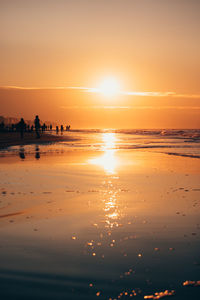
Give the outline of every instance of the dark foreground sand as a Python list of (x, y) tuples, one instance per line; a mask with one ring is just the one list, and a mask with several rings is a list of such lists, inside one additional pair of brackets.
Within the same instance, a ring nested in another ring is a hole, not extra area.
[(35, 132), (31, 132), (31, 133), (28, 132), (24, 133), (24, 137), (22, 140), (19, 132), (1, 132), (0, 135), (0, 149), (6, 148), (10, 146), (23, 145), (31, 144), (46, 143), (56, 142), (63, 141), (68, 141), (72, 139), (68, 137), (61, 135), (54, 135), (46, 133), (42, 133), (40, 138), (38, 140), (36, 137)]

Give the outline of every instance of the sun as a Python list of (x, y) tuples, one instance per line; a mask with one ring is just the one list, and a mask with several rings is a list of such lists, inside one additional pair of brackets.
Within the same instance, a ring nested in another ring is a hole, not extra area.
[(100, 85), (98, 89), (100, 93), (101, 93), (105, 96), (114, 96), (119, 93), (119, 84), (116, 79), (112, 78), (105, 78)]

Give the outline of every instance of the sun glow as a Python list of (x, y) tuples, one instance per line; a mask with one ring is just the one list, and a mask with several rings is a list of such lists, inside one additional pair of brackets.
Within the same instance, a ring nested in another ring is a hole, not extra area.
[(118, 92), (119, 94), (119, 83), (113, 78), (108, 78), (104, 79), (104, 80), (99, 87), (98, 91), (104, 95), (104, 96), (108, 96), (108, 97), (116, 95)]

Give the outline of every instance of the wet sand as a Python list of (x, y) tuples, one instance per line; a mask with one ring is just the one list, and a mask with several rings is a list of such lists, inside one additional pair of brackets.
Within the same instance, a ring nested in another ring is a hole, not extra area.
[(42, 144), (53, 143), (61, 141), (69, 141), (69, 137), (61, 135), (62, 134), (57, 135), (53, 135), (49, 133), (41, 133), (41, 136), (38, 140), (36, 137), (35, 132), (30, 132), (32, 133), (26, 132), (24, 133), (24, 137), (22, 140), (20, 137), (20, 133), (18, 132), (0, 132), (0, 149), (6, 148), (12, 146), (20, 145), (35, 144)]
[[(77, 147), (60, 144), (34, 146), (14, 147), (0, 157), (1, 166), (0, 171), (1, 186), (0, 191), (0, 236), (1, 240), (0, 253), (0, 286), (3, 299), (134, 299), (159, 299), (165, 297), (172, 297), (177, 300), (199, 299), (200, 259), (199, 253), (200, 247), (200, 160), (196, 158), (169, 155), (149, 150), (116, 150), (117, 135), (101, 134), (92, 140), (97, 142), (98, 149), (92, 149), (91, 144), (86, 148), (77, 143)], [(103, 140), (100, 145), (101, 136)]]

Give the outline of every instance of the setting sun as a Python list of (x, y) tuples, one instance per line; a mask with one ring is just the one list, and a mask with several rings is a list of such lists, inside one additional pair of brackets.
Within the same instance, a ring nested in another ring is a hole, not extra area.
[(117, 80), (113, 78), (108, 78), (104, 79), (100, 86), (98, 90), (99, 90), (99, 92), (106, 96), (113, 96), (117, 94), (118, 92), (119, 94), (119, 84)]

